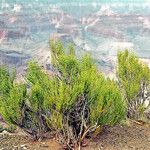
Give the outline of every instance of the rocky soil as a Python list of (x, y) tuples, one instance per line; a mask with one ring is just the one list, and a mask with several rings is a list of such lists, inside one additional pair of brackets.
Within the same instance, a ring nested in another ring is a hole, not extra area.
[[(148, 124), (141, 122), (137, 122), (131, 121), (123, 125), (117, 125), (114, 127), (107, 127), (103, 130), (99, 136), (93, 139), (87, 139), (85, 140), (86, 146), (81, 149), (86, 150), (150, 150), (150, 124)], [(25, 135), (16, 133), (14, 134), (7, 133), (6, 131), (0, 134), (0, 150), (62, 150), (63, 148), (54, 138), (49, 140), (46, 140), (38, 142), (33, 141), (33, 140)]]

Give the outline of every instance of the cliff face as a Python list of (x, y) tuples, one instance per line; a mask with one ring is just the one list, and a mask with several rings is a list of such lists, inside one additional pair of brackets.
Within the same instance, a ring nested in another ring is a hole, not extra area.
[[(55, 1), (41, 0), (33, 2), (20, 0), (21, 1), (7, 1), (7, 3), (3, 1), (0, 10), (0, 51), (1, 63), (10, 64), (14, 66), (22, 61), (21, 64), (25, 64), (24, 58), (24, 56), (27, 62), (31, 58), (42, 58), (42, 63), (47, 63), (49, 44), (48, 45), (49, 38), (53, 36), (53, 34), (57, 34), (64, 43), (71, 42), (75, 44), (77, 48), (81, 50), (76, 53), (80, 54), (85, 51), (90, 51), (99, 64), (101, 69), (107, 67), (110, 72), (114, 66), (113, 59), (116, 55), (117, 50), (126, 48), (133, 49), (138, 53), (139, 57), (150, 59), (150, 53), (149, 49), (150, 45), (149, 39), (150, 35), (150, 5), (144, 1), (135, 3), (127, 1), (125, 2), (120, 1), (116, 2), (111, 1), (99, 1), (101, 0), (93, 1), (89, 0), (85, 1)], [(16, 58), (16, 53), (20, 54)]]

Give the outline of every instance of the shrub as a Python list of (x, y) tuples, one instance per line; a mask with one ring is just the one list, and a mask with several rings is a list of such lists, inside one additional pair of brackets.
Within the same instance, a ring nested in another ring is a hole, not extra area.
[(117, 72), (119, 81), (125, 97), (128, 105), (128, 109), (127, 116), (131, 118), (138, 119), (142, 117), (146, 111), (147, 110), (150, 108), (150, 100), (149, 103), (146, 107), (145, 103), (146, 101), (148, 102), (149, 89), (150, 83), (150, 70), (147, 65), (139, 61), (138, 57), (134, 54), (133, 53), (129, 53), (127, 49), (125, 52), (119, 52), (118, 55), (118, 68)]
[[(60, 43), (56, 44), (52, 42), (51, 44), (52, 50), (52, 56), (53, 60), (52, 61), (54, 65), (57, 70), (58, 79), (58, 83), (60, 83), (63, 85), (58, 86), (56, 90), (60, 91), (58, 93), (59, 98), (57, 99), (62, 99), (62, 106), (63, 121), (64, 119), (63, 126), (65, 131), (70, 133), (63, 133), (68, 136), (65, 138), (73, 139), (71, 140), (76, 141), (80, 143), (86, 134), (86, 133), (90, 132), (94, 130), (100, 126), (107, 125), (113, 125), (119, 121), (124, 117), (125, 105), (122, 98), (118, 88), (115, 82), (105, 78), (103, 74), (98, 71), (97, 67), (89, 55), (85, 55), (80, 59), (76, 58), (74, 49), (70, 49), (65, 51), (63, 47)], [(71, 135), (74, 137), (67, 137)], [(67, 122), (68, 119), (68, 124)]]
[[(74, 48), (72, 47), (65, 49), (61, 43), (57, 42), (51, 41), (51, 48), (52, 62), (54, 69), (53, 75), (49, 75), (48, 72), (39, 67), (37, 63), (33, 62), (29, 62), (26, 78), (26, 85), (17, 85), (12, 81), (10, 76), (8, 72), (4, 71), (5, 80), (3, 82), (5, 81), (4, 85), (10, 84), (5, 87), (1, 89), (1, 100), (3, 113), (2, 113), (4, 117), (8, 118), (12, 124), (17, 124), (25, 130), (33, 135), (37, 138), (42, 138), (44, 135), (44, 133), (50, 130), (55, 131), (57, 135), (61, 135), (68, 146), (69, 147), (76, 144), (80, 145), (87, 134), (94, 131), (98, 128), (104, 125), (113, 125), (123, 119), (125, 110), (125, 105), (120, 93), (117, 85), (114, 81), (104, 77), (104, 75), (98, 71), (97, 67), (91, 57), (87, 54), (83, 56), (79, 59), (76, 57)], [(10, 89), (5, 92), (7, 88)], [(3, 114), (6, 113), (7, 115)]]
[[(5, 121), (10, 124), (13, 124), (18, 126), (22, 128), (28, 133), (32, 135), (36, 138), (42, 137), (44, 135), (40, 135), (44, 132), (41, 128), (44, 128), (40, 123), (41, 116), (38, 114), (40, 110), (40, 108), (38, 108), (38, 112), (35, 108), (37, 106), (35, 102), (32, 106), (31, 100), (32, 96), (30, 93), (32, 93), (32, 91), (31, 89), (29, 93), (27, 93), (27, 85), (25, 84), (16, 84), (14, 80), (14, 72), (13, 74), (9, 72), (6, 68), (1, 67), (0, 70), (0, 81), (1, 79), (0, 85), (1, 89), (0, 90), (0, 113)], [(37, 93), (37, 91), (33, 91), (35, 96)], [(32, 69), (32, 67), (30, 66), (28, 67)], [(38, 73), (38, 70), (36, 70), (36, 73)], [(39, 76), (41, 76), (40, 73)], [(39, 105), (41, 104), (39, 103), (38, 103)]]
[(0, 112), (5, 120), (10, 123), (11, 123), (15, 124), (20, 125), (22, 118), (22, 104), (24, 103), (26, 94), (26, 89), (24, 85), (18, 85), (13, 83), (14, 81), (14, 74), (8, 72), (6, 68), (2, 68), (1, 66), (0, 71)]

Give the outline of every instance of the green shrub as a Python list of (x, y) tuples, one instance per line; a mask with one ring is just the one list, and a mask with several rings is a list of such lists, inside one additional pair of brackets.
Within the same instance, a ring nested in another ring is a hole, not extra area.
[(49, 75), (48, 72), (39, 67), (37, 63), (33, 62), (29, 62), (26, 78), (26, 85), (19, 85), (15, 84), (7, 70), (3, 71), (0, 75), (4, 77), (2, 84), (1, 93), (1, 98), (0, 102), (2, 105), (0, 112), (3, 115), (4, 119), (9, 121), (13, 124), (15, 124), (19, 126), (29, 133), (33, 135), (37, 138), (44, 138), (44, 133), (50, 130), (52, 131), (56, 131), (57, 135), (61, 135), (68, 146), (72, 144), (81, 144), (85, 136), (89, 133), (94, 131), (98, 128), (104, 125), (113, 125), (118, 122), (124, 118), (125, 110), (125, 105), (118, 87), (115, 81), (111, 80), (98, 71), (98, 69), (91, 57), (87, 54), (83, 56), (79, 59), (76, 57), (74, 48), (72, 47), (65, 49), (61, 43), (57, 42), (51, 41), (51, 48), (52, 62), (54, 69), (53, 74)]
[(134, 54), (133, 53), (129, 53), (127, 49), (125, 52), (119, 52), (118, 55), (118, 69), (117, 71), (119, 82), (123, 91), (125, 97), (127, 101), (128, 106), (128, 110), (127, 115), (132, 118), (137, 119), (141, 118), (144, 114), (144, 112), (150, 108), (150, 102), (149, 105), (145, 106), (145, 102), (146, 102), (149, 91), (150, 81), (150, 70), (147, 65), (139, 61), (138, 57)]
[(6, 69), (1, 67), (0, 70), (0, 112), (5, 120), (6, 120), (10, 123), (13, 123), (19, 125), (21, 124), (22, 116), (23, 115), (22, 112), (23, 103), (24, 103), (26, 95), (26, 90), (25, 85), (18, 85), (13, 83), (14, 81), (14, 73), (13, 75), (6, 70)]
[(61, 114), (62, 125), (65, 137), (69, 141), (76, 141), (80, 143), (84, 137), (87, 133), (97, 129), (99, 126), (108, 125), (113, 125), (121, 120), (124, 116), (125, 109), (125, 105), (121, 95), (117, 86), (115, 82), (105, 78), (103, 74), (98, 71), (97, 67), (92, 59), (88, 54), (83, 56), (81, 59), (78, 59), (75, 54), (75, 50), (71, 47), (70, 49), (65, 50), (61, 44), (62, 43), (57, 43), (51, 42), (52, 52), (51, 50), (52, 56), (52, 61), (54, 65), (56, 70), (56, 74), (55, 78), (56, 82), (56, 89), (53, 91), (57, 91), (54, 99), (59, 101), (59, 108), (55, 102), (55, 110)]

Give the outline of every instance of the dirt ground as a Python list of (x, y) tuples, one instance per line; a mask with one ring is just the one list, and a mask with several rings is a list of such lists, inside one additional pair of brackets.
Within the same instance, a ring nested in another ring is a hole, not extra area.
[[(150, 124), (146, 124), (135, 122), (130, 122), (130, 123), (123, 125), (117, 125), (113, 127), (107, 127), (102, 131), (100, 135), (93, 139), (94, 140), (90, 139), (86, 140), (87, 145), (81, 149), (83, 150), (150, 150)], [(54, 139), (47, 140), (40, 142), (36, 142), (29, 138), (25, 136), (21, 135), (11, 134), (6, 133), (1, 133), (0, 136), (0, 150), (61, 150), (63, 149), (61, 145), (57, 143)]]

